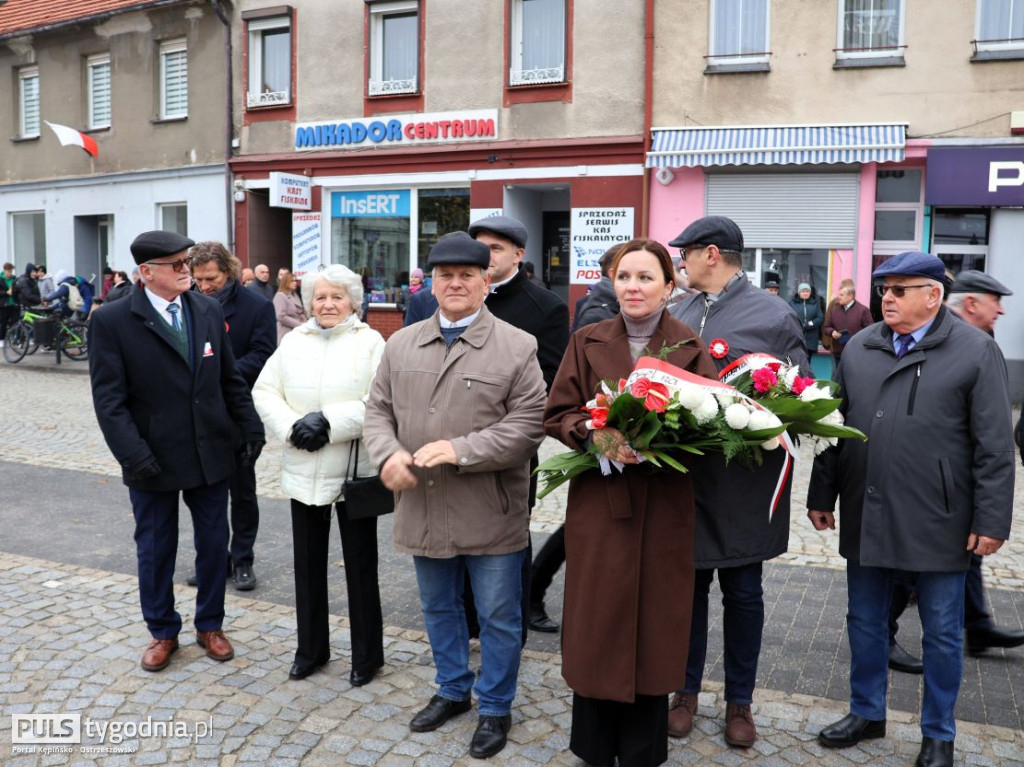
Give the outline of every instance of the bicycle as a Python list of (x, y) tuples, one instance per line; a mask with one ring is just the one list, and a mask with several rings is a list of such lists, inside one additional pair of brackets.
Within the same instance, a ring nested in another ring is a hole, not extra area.
[(26, 355), (35, 353), (40, 345), (36, 337), (35, 323), (56, 320), (57, 324), (54, 339), (59, 352), (72, 361), (84, 361), (88, 359), (87, 330), (86, 322), (54, 316), (55, 308), (23, 308), (22, 317), (8, 331), (4, 340), (3, 357), (9, 363), (19, 363)]

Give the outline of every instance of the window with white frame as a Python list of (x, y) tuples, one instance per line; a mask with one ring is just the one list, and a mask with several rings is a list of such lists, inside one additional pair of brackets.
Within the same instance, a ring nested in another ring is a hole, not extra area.
[(160, 46), (160, 119), (170, 119), (188, 117), (188, 77), (187, 48), (185, 39), (163, 42)]
[(769, 55), (769, 0), (712, 0), (709, 62), (716, 65), (766, 63)]
[(88, 127), (92, 129), (109, 128), (111, 124), (111, 64), (109, 54), (89, 56), (86, 63), (87, 72), (88, 112)]
[(905, 0), (840, 0), (837, 53), (840, 58), (869, 58), (902, 56), (904, 37), (904, 22)]
[(183, 236), (188, 236), (187, 217), (187, 203), (181, 202), (179, 203), (163, 203), (158, 205), (158, 224), (161, 230), (174, 232)]
[(9, 222), (11, 235), (11, 250), (14, 264), (20, 269), (29, 263), (40, 263), (46, 261), (46, 248), (45, 213), (41, 211), (15, 212), (10, 214)]
[(879, 255), (890, 255), (908, 250), (920, 249), (921, 243), (921, 233), (923, 229), (923, 172), (919, 169), (878, 170), (876, 181), (874, 234), (874, 254)]
[(564, 82), (566, 69), (566, 0), (511, 0), (511, 35), (509, 85), (520, 85)]
[(248, 22), (248, 78), (247, 107), (253, 107), (289, 104), (291, 99), (290, 87), (292, 79), (291, 63), (291, 19), (288, 15), (262, 19), (255, 19)]
[(368, 90), (370, 96), (417, 93), (418, 87), (419, 35), (419, 0), (401, 0), (399, 1), (374, 3), (369, 7), (370, 25), (370, 60)]
[(39, 71), (37, 66), (23, 68), (18, 71), (19, 91), (19, 136), (23, 138), (39, 137), (40, 131), (40, 94)]
[(989, 50), (993, 51), (1019, 49), (1024, 48), (1024, 0), (978, 0), (976, 43), (978, 50)]

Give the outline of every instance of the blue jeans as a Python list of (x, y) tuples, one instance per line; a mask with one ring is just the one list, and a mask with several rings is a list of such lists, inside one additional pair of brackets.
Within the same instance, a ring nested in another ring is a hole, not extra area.
[[(920, 572), (916, 574), (919, 613), (923, 631), (924, 688), (921, 715), (922, 736), (948, 741), (955, 740), (955, 707), (962, 675), (962, 633), (964, 622), (965, 572)], [(851, 690), (851, 713), (872, 720), (885, 720), (888, 676), (888, 622), (893, 580), (898, 570), (863, 566), (853, 561), (847, 561), (848, 607), (847, 623), (851, 654), (850, 684)]]
[[(445, 559), (413, 556), (424, 619), (434, 659), (439, 697), (455, 701), (467, 700), (475, 688), (480, 716), (502, 716), (509, 714), (515, 694), (522, 646), (522, 569), (525, 550), (503, 555), (463, 555)], [(468, 571), (479, 621), (482, 664), (478, 678), (469, 668), (469, 639), (462, 599), (464, 574)]]

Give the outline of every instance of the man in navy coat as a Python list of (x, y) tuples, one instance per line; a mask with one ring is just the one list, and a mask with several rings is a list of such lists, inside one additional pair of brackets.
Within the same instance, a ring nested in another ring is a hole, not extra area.
[(163, 670), (176, 650), (182, 621), (174, 606), (173, 577), (177, 549), (179, 492), (192, 514), (198, 587), (194, 620), (198, 643), (214, 661), (229, 661), (235, 652), (222, 630), (226, 576), (224, 553), (227, 548), (227, 503), (229, 482), (236, 465), (236, 447), (241, 444), (237, 460), (254, 463), (264, 445), (264, 431), (244, 380), (237, 370), (219, 302), (189, 290), (192, 282), (186, 251), (194, 241), (172, 232), (157, 231), (140, 234), (130, 246), (142, 280), (127, 299), (104, 305), (92, 315), (89, 334), (91, 379), (95, 412), (106, 442), (122, 468), (134, 513), (140, 598), (143, 615), (153, 639), (140, 661), (146, 671)]

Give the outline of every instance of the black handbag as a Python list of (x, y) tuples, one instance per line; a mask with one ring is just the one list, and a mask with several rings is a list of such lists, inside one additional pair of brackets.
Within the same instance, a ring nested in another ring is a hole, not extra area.
[(357, 476), (359, 439), (355, 439), (355, 451), (350, 450), (349, 465), (346, 475), (352, 476), (343, 482), (342, 489), (347, 517), (351, 520), (364, 519), (389, 514), (394, 511), (394, 493), (386, 488), (378, 475), (361, 478)]

